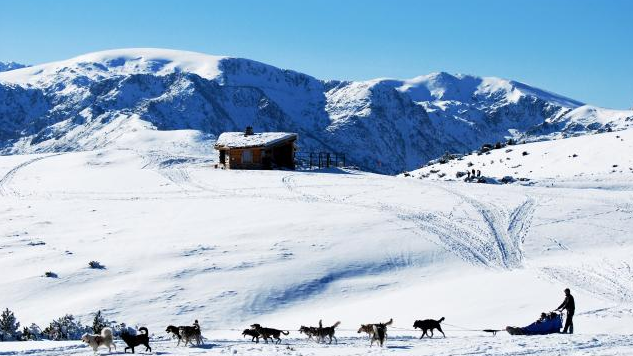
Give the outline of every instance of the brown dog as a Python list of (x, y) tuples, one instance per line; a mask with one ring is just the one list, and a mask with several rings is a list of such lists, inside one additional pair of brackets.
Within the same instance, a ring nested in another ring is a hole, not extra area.
[(382, 347), (387, 336), (387, 327), (393, 323), (392, 317), (388, 322), (384, 323), (372, 324), (362, 324), (360, 328), (358, 329), (357, 333), (361, 333), (364, 332), (368, 334), (370, 338), (371, 342), (370, 343), (370, 347), (373, 346), (373, 342), (376, 341)]

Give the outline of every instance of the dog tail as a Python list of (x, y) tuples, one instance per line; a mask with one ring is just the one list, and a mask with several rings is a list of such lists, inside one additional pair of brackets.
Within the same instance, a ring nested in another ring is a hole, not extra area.
[(393, 322), (393, 318), (391, 318), (387, 323), (386, 321), (385, 325), (391, 325)]
[(438, 321), (438, 323), (440, 323), (446, 319), (443, 317), (441, 317)]
[(144, 332), (145, 335), (148, 335), (149, 333), (147, 328), (145, 327), (140, 327), (139, 330), (140, 332)]
[(289, 331), (281, 331), (281, 333), (285, 335), (289, 335)]
[(111, 328), (109, 327), (104, 327), (101, 332), (101, 336), (106, 340), (112, 341), (113, 337), (113, 333)]
[(338, 321), (336, 323), (332, 325), (333, 330), (334, 329), (340, 325), (341, 323), (342, 322)]

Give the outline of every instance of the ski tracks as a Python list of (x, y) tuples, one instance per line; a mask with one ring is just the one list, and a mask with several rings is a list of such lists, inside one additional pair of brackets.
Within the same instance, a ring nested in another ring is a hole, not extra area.
[(513, 210), (507, 210), (492, 203), (487, 203), (461, 193), (441, 187), (446, 191), (458, 197), (462, 202), (467, 204), (475, 210), (484, 223), (484, 228), (472, 226), (472, 221), (467, 221), (467, 225), (459, 222), (454, 219), (445, 218), (442, 224), (448, 227), (448, 234), (438, 235), (450, 250), (455, 246), (465, 247), (458, 250), (457, 254), (463, 257), (465, 253), (469, 257), (465, 260), (480, 262), (490, 267), (516, 268), (521, 266), (523, 259), (522, 245), (529, 231), (536, 203), (533, 198), (526, 197), (526, 200)]
[(343, 198), (337, 198), (336, 196), (311, 194), (301, 190), (294, 180), (294, 174), (283, 177), (282, 181), (286, 188), (301, 200), (308, 202), (320, 201), (343, 204), (367, 209), (387, 212), (396, 216), (399, 220), (414, 224), (419, 230), (428, 232), (437, 237), (439, 245), (467, 262), (488, 267), (512, 269), (522, 266), (523, 256), (522, 245), (529, 231), (537, 200), (527, 196), (522, 203), (513, 209), (508, 209), (492, 203), (488, 203), (444, 187), (439, 187), (458, 198), (460, 202), (465, 204), (473, 209), (484, 224), (473, 224), (473, 218), (466, 219), (461, 221), (449, 215), (436, 212), (421, 212), (381, 203), (375, 204), (353, 203)]
[(53, 154), (34, 158), (24, 162), (14, 167), (5, 174), (0, 180), (0, 196), (17, 196), (18, 194), (16, 191), (10, 188), (10, 184), (13, 179), (18, 172), (22, 169), (32, 164), (45, 159), (61, 155), (64, 153), (57, 153)]

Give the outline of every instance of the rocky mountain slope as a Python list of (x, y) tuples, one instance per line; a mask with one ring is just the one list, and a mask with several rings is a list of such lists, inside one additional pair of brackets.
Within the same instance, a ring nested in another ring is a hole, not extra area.
[(250, 124), (258, 131), (293, 131), (299, 133), (301, 151), (329, 151), (346, 153), (349, 162), (363, 169), (384, 173), (395, 173), (416, 168), (446, 152), (466, 152), (486, 142), (504, 141), (510, 137), (523, 140), (541, 140), (633, 126), (633, 111), (619, 111), (597, 108), (517, 82), (501, 79), (437, 73), (408, 80), (379, 79), (359, 82), (319, 80), (308, 75), (241, 58), (220, 57), (190, 52), (154, 49), (122, 49), (88, 54), (68, 60), (8, 71), (0, 74), (0, 152), (5, 154), (86, 150), (111, 146), (133, 146), (133, 142), (119, 140), (131, 131), (162, 130), (195, 130), (198, 134), (185, 136), (190, 147), (211, 146), (215, 137), (224, 131), (239, 131)]

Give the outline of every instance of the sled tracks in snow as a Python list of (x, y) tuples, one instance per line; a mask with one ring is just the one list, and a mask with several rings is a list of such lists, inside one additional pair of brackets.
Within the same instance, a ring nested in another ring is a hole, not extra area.
[(58, 153), (45, 156), (34, 158), (30, 160), (24, 162), (14, 167), (5, 174), (0, 180), (0, 196), (14, 196), (18, 194), (8, 186), (18, 171), (32, 164), (41, 160), (61, 155), (64, 153)]
[(457, 196), (464, 203), (469, 205), (477, 213), (484, 224), (472, 224), (472, 220), (468, 219), (464, 221), (442, 214), (408, 215), (402, 217), (412, 221), (423, 230), (427, 231), (437, 236), (444, 247), (464, 260), (474, 264), (484, 265), (488, 267), (499, 267), (508, 269), (520, 267), (523, 260), (522, 245), (529, 230), (536, 202), (531, 198), (527, 199), (512, 211), (505, 210), (494, 204), (480, 201), (460, 193), (444, 189), (448, 192)]
[[(529, 231), (536, 204), (534, 199), (528, 197), (514, 209), (510, 209), (482, 201), (458, 192), (439, 186), (439, 188), (457, 197), (461, 203), (470, 207), (477, 215), (475, 219), (480, 219), (481, 223), (473, 223), (473, 218), (465, 217), (460, 219), (448, 214), (437, 212), (420, 212), (388, 204), (372, 204), (354, 203), (346, 199), (323, 195), (312, 194), (301, 190), (294, 180), (293, 175), (288, 175), (281, 180), (289, 191), (295, 194), (298, 199), (309, 202), (317, 201), (335, 203), (354, 206), (361, 208), (386, 212), (394, 215), (401, 221), (413, 224), (422, 232), (427, 232), (437, 238), (429, 240), (447, 251), (472, 264), (495, 268), (503, 268), (508, 269), (520, 267), (523, 261), (522, 245)], [(419, 234), (428, 239), (428, 235)]]

